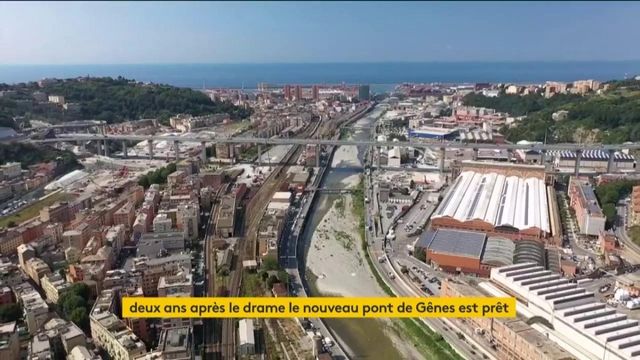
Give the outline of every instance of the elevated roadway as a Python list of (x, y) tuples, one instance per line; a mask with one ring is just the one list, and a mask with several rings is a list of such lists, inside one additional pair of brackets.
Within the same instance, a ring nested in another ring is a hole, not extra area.
[(192, 142), (226, 144), (252, 144), (275, 145), (305, 145), (309, 144), (333, 146), (410, 147), (437, 149), (445, 149), (449, 148), (460, 149), (474, 149), (517, 150), (554, 151), (565, 150), (580, 151), (593, 150), (618, 151), (626, 149), (635, 150), (640, 149), (640, 142), (621, 144), (580, 144), (572, 143), (550, 144), (501, 144), (465, 143), (453, 141), (431, 142), (405, 141), (378, 141), (374, 139), (355, 140), (349, 139), (326, 139), (310, 137), (306, 138), (267, 138), (245, 137), (217, 137), (207, 134), (190, 134), (181, 136), (171, 135), (164, 136), (160, 135), (90, 134), (65, 134), (56, 138), (44, 139), (24, 139), (19, 141), (37, 143), (50, 143), (105, 140), (110, 141), (147, 141)]

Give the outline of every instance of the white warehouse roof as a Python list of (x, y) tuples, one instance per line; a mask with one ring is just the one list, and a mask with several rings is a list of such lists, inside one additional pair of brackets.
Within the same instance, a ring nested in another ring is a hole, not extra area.
[(456, 180), (434, 214), (431, 218), (450, 217), (462, 222), (477, 220), (485, 221), (495, 227), (508, 226), (523, 230), (535, 227), (546, 232), (550, 232), (546, 187), (543, 179), (533, 178), (524, 178), (513, 176), (507, 176), (495, 173), (478, 173), (471, 171), (464, 171)]
[(535, 316), (541, 316), (552, 324), (555, 332), (563, 335), (567, 346), (571, 347), (574, 353), (580, 352), (584, 358), (593, 358), (614, 360), (640, 359), (640, 328), (639, 321), (631, 318), (596, 300), (594, 294), (561, 276), (533, 263), (525, 263), (491, 269), (491, 280), (521, 299), (526, 299), (527, 303), (518, 303), (518, 307), (524, 306)]

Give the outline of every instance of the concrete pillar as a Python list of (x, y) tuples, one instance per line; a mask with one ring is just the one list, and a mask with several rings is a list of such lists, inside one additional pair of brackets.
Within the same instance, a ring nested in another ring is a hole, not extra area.
[(203, 163), (203, 164), (207, 163), (206, 146), (206, 142), (202, 141), (201, 144), (201, 160)]
[(321, 166), (320, 162), (321, 146), (318, 144), (316, 147), (316, 160), (315, 158), (316, 167), (320, 167)]
[(154, 148), (153, 141), (152, 139), (148, 139), (148, 149), (149, 157), (152, 161), (154, 158)]
[(544, 165), (547, 163), (547, 150), (543, 149), (539, 152), (541, 153), (540, 162), (543, 166)]
[(176, 140), (174, 140), (174, 146), (175, 156), (175, 160), (178, 161), (180, 160), (179, 147), (179, 142)]
[(577, 150), (576, 151), (575, 170), (574, 174), (576, 177), (579, 176), (580, 167), (580, 163), (582, 155), (582, 150), (579, 149)]
[(257, 158), (257, 162), (258, 166), (262, 166), (261, 155), (262, 157), (262, 146), (263, 145), (259, 144), (257, 146), (258, 151)]
[(108, 157), (109, 155), (109, 151), (108, 142), (105, 138), (104, 143), (104, 156)]
[(444, 174), (445, 166), (446, 151), (444, 147), (441, 147), (439, 150), (439, 172)]
[(380, 169), (381, 165), (381, 152), (382, 148), (381, 147), (377, 147), (377, 151), (378, 155), (377, 160), (377, 169)]
[(126, 140), (123, 140), (122, 142), (122, 146), (123, 158), (128, 158), (128, 152)]
[(615, 150), (611, 149), (608, 152), (608, 157), (609, 155), (607, 166), (607, 173), (613, 173), (614, 169), (615, 154)]
[(476, 161), (478, 158), (478, 150), (479, 152), (478, 148), (473, 148), (472, 159), (472, 160)]

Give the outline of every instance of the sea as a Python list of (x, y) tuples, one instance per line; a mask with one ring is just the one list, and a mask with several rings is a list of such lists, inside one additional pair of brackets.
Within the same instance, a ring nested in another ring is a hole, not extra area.
[(640, 74), (640, 60), (634, 61), (498, 62), (399, 62), (377, 63), (294, 63), (252, 64), (183, 64), (79, 65), (0, 65), (0, 82), (9, 84), (39, 80), (43, 78), (69, 78), (81, 76), (120, 76), (137, 81), (159, 83), (191, 88), (236, 88), (255, 89), (258, 83), (266, 83), (275, 85), (290, 84), (308, 85), (313, 84), (370, 84), (373, 92), (381, 92), (391, 89), (393, 85), (407, 82), (414, 83), (474, 83), (479, 82), (524, 84), (551, 81), (570, 81), (584, 79), (606, 80), (627, 78)]

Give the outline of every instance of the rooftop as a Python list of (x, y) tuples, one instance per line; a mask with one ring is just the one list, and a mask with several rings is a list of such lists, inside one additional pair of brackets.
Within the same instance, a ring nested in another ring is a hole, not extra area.
[(518, 306), (523, 306), (536, 316), (542, 317), (554, 325), (556, 331), (562, 331), (569, 345), (592, 357), (612, 359), (640, 359), (640, 325), (638, 320), (632, 319), (601, 302), (597, 301), (594, 294), (556, 273), (534, 263), (525, 263), (491, 269), (491, 280), (518, 297), (527, 300), (527, 304), (519, 303)]
[(531, 177), (527, 178), (504, 175), (492, 172), (486, 173), (481, 173), (470, 171), (463, 171), (453, 184), (431, 218), (449, 217), (462, 222), (477, 220), (484, 221), (496, 227), (505, 226), (521, 230), (536, 228), (546, 232), (550, 232), (549, 218), (545, 180)]
[(486, 234), (478, 232), (465, 231), (446, 229), (436, 229), (438, 230), (425, 232), (421, 238), (420, 244), (426, 244), (427, 249), (437, 253), (476, 258), (480, 258), (484, 250), (486, 239)]

